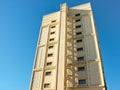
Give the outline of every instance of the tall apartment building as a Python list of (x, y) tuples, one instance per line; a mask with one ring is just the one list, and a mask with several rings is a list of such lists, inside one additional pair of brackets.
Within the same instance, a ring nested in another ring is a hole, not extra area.
[(75, 7), (68, 8), (67, 4), (65, 3), (66, 4), (62, 4), (59, 11), (43, 16), (43, 19), (42, 24), (40, 30), (41, 31), (39, 36), (34, 63), (30, 88), (30, 90), (107, 90), (106, 87), (103, 69), (102, 62), (100, 54), (98, 39), (95, 26), (94, 21), (93, 15), (90, 3), (83, 4)]

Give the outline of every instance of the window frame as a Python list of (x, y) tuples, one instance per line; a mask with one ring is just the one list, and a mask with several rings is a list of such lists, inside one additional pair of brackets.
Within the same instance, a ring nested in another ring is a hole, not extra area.
[(76, 35), (82, 35), (82, 32), (76, 32)]
[(82, 20), (80, 19), (76, 19), (75, 22), (80, 22)]
[(81, 25), (79, 25), (75, 26), (76, 30), (78, 28), (81, 28)]
[(52, 64), (52, 62), (48, 62), (47, 61), (46, 66), (51, 66)]
[(80, 43), (83, 42), (83, 39), (80, 39), (76, 40), (76, 43)]
[(50, 88), (50, 83), (45, 83), (44, 86), (44, 88)]
[(50, 49), (55, 48), (53, 47), (55, 46), (51, 45), (47, 47)]
[(78, 84), (81, 85), (85, 85), (86, 83), (86, 79), (80, 79), (79, 81), (78, 79)]
[(77, 48), (77, 51), (83, 51), (83, 47), (79, 47), (81, 48)]
[(84, 61), (84, 56), (80, 56), (82, 57), (77, 57), (77, 61)]
[(53, 56), (53, 53), (50, 53), (46, 56), (51, 57)]
[(56, 27), (55, 25), (53, 26), (49, 27), (52, 29)]
[(55, 38), (50, 38), (49, 41), (54, 41)]
[(57, 21), (55, 20), (50, 21), (53, 23), (54, 23)]
[(49, 33), (52, 34), (50, 35), (55, 34), (55, 31)]
[(79, 66), (81, 67), (77, 67), (77, 70), (78, 72), (85, 71), (85, 66)]
[(76, 13), (75, 16), (80, 16), (80, 13)]
[(52, 72), (50, 71), (46, 71), (45, 74), (45, 76), (50, 76)]

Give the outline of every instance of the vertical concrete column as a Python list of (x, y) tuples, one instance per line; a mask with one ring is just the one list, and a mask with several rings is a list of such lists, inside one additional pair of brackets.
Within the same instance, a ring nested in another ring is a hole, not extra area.
[(65, 67), (66, 53), (66, 36), (67, 22), (67, 7), (66, 3), (64, 4), (62, 4), (60, 10), (60, 32), (59, 36), (60, 34), (59, 39), (59, 53), (58, 68), (58, 75), (57, 86), (57, 90), (64, 90), (65, 86), (64, 88), (65, 74)]

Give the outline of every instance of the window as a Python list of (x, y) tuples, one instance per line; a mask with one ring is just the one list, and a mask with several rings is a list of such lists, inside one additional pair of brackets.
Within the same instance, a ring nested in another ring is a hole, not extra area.
[(81, 35), (83, 33), (81, 32), (77, 32), (76, 35)]
[(81, 79), (80, 81), (79, 79), (79, 84), (86, 84), (86, 80), (85, 79)]
[(49, 41), (53, 41), (54, 39), (55, 38), (51, 38), (50, 40), (49, 38)]
[(75, 41), (78, 43), (82, 42), (82, 39), (80, 39)]
[(79, 26), (76, 26), (76, 28), (81, 28), (81, 25), (77, 25)]
[(76, 21), (75, 19), (75, 22), (79, 22), (80, 20), (81, 19), (77, 19)]
[(52, 22), (53, 23), (57, 21), (55, 20), (54, 20), (50, 22)]
[(51, 53), (47, 55), (49, 56), (47, 57), (50, 57), (54, 55)]
[(49, 46), (49, 49), (53, 48), (53, 46)]
[(46, 76), (47, 76), (51, 75), (51, 71), (47, 71), (49, 72), (46, 72)]
[(83, 65), (82, 67), (78, 67), (78, 71), (84, 71), (85, 69), (85, 67)]
[(55, 26), (51, 26), (51, 28), (55, 28)]
[(84, 59), (83, 55), (82, 57), (78, 57), (77, 60), (79, 61), (83, 61)]
[(56, 32), (52, 32), (49, 34), (54, 34)]
[(81, 48), (77, 48), (77, 51), (83, 51), (83, 50), (82, 46)]
[(52, 62), (46, 62), (48, 63), (45, 65), (50, 66), (52, 65)]
[(76, 14), (74, 15), (76, 16), (80, 16), (80, 13)]
[(49, 82), (48, 84), (47, 82), (45, 85), (44, 83), (44, 88), (49, 88), (50, 86)]

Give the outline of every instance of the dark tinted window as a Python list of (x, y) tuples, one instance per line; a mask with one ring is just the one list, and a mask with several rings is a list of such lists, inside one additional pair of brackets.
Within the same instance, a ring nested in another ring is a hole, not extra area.
[(84, 71), (85, 69), (85, 67), (78, 67), (78, 71)]
[(79, 22), (80, 20), (81, 19), (77, 19), (76, 21), (75, 19), (75, 22)]
[(55, 26), (51, 26), (51, 28), (55, 28)]
[(54, 20), (50, 22), (52, 22), (53, 23), (57, 21), (55, 20)]
[(56, 32), (52, 32), (49, 34), (54, 34)]
[(81, 28), (81, 25), (77, 25), (79, 26), (76, 26), (76, 28)]
[(46, 76), (51, 75), (51, 74), (50, 70), (49, 72), (46, 72)]
[(54, 39), (55, 38), (51, 38), (50, 40), (49, 38), (49, 41), (53, 41)]
[(78, 43), (82, 42), (82, 39), (78, 40), (75, 41)]
[(80, 13), (76, 14), (74, 15), (76, 16), (80, 16)]
[(77, 48), (77, 51), (82, 51), (84, 49), (82, 48)]
[(51, 66), (52, 64), (52, 62), (47, 62), (47, 66)]
[(45, 85), (44, 83), (44, 88), (49, 88), (50, 86), (49, 82), (48, 84), (47, 82)]
[(49, 49), (53, 48), (53, 46), (49, 46)]
[(79, 84), (86, 84), (86, 80), (84, 79), (80, 80), (79, 79)]
[(83, 55), (82, 57), (78, 57), (77, 60), (79, 61), (83, 61), (84, 59)]
[(51, 54), (48, 54), (48, 58), (49, 57), (53, 56), (52, 52)]
[(77, 32), (76, 35), (81, 35), (83, 33), (81, 32)]

